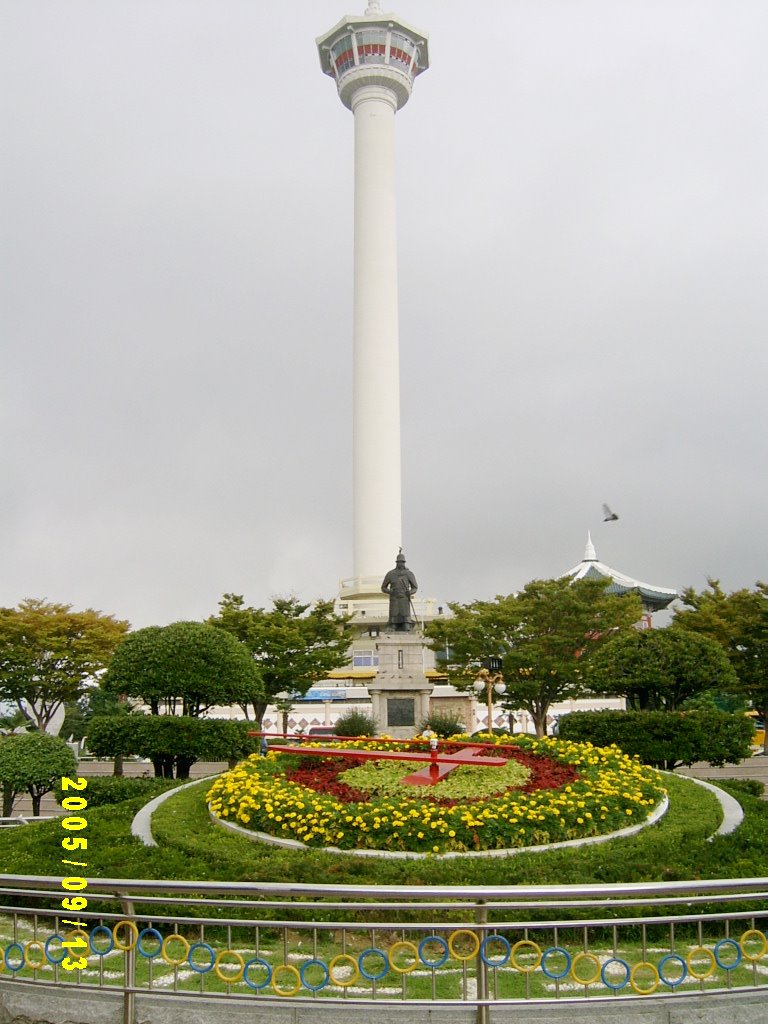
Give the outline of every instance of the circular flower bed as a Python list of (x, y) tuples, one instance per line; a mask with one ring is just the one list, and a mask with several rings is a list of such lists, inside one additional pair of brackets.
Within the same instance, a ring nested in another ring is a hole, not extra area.
[[(211, 812), (219, 818), (278, 837), (298, 840), (308, 846), (432, 853), (479, 851), (546, 844), (604, 834), (643, 821), (664, 796), (660, 774), (623, 754), (617, 747), (597, 748), (591, 745), (524, 736), (498, 737), (488, 736), (441, 743), (440, 752), (451, 752), (478, 741), (497, 747), (483, 752), (508, 758), (505, 767), (467, 766), (455, 769), (437, 785), (411, 786), (401, 780), (421, 767), (420, 763), (316, 756), (270, 752), (265, 759), (255, 754), (216, 780), (207, 795)], [(389, 750), (402, 748), (381, 738), (322, 745), (349, 750)], [(429, 751), (426, 743), (415, 748)]]

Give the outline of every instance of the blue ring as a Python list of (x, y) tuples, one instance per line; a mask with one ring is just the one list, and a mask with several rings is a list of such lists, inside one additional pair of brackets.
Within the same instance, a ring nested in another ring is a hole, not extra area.
[[(442, 937), (435, 935), (430, 935), (423, 939), (418, 946), (418, 954), (420, 959), (424, 965), (430, 968), (439, 968), (446, 962), (449, 957), (449, 948), (447, 943)], [(437, 943), (443, 948), (443, 954), (441, 958), (435, 961), (430, 961), (424, 956), (423, 949), (427, 943)]]
[[(375, 947), (368, 947), (361, 952), (358, 957), (358, 967), (361, 975), (368, 980), (377, 981), (382, 979), (389, 973), (390, 967), (387, 954), (383, 951)], [(373, 973), (365, 969), (363, 961), (366, 956), (378, 955), (384, 960), (384, 967), (377, 973)]]
[[(540, 964), (541, 969), (545, 976), (553, 980), (562, 980), (569, 974), (572, 962), (572, 958), (569, 952), (562, 947), (556, 946), (552, 946), (543, 951)], [(546, 958), (551, 954), (560, 954), (565, 957), (566, 963), (564, 970), (559, 973), (552, 972), (546, 968)]]
[[(509, 961), (511, 953), (511, 945), (505, 937), (497, 934), (485, 936), (480, 946), (479, 954), (484, 964), (489, 967), (494, 968), (498, 968), (503, 966)], [(489, 960), (486, 956), (486, 945), (492, 942), (501, 942), (506, 948), (504, 958), (500, 961), (495, 961)]]
[[(111, 929), (99, 924), (91, 930), (89, 937), (89, 945), (92, 952), (99, 956), (104, 956), (111, 952), (114, 948), (114, 938)], [(106, 934), (109, 939), (109, 946), (106, 950), (97, 949), (94, 943), (94, 936), (102, 932)]]
[[(150, 960), (161, 956), (162, 949), (163, 937), (157, 929), (147, 927), (142, 930), (137, 937), (136, 947), (139, 954), (143, 957)], [(146, 936), (153, 936), (160, 944), (161, 948), (154, 953), (146, 951), (142, 945), (142, 939)]]
[[(614, 991), (618, 991), (624, 988), (629, 982), (631, 974), (631, 969), (628, 963), (620, 957), (613, 957), (604, 963), (601, 969), (601, 980), (604, 985)], [(619, 964), (625, 969), (625, 979), (619, 984), (609, 981), (606, 976), (608, 967), (612, 964)]]
[[(272, 967), (267, 961), (261, 958), (252, 958), (245, 963), (243, 970), (243, 979), (250, 989), (255, 991), (259, 991), (269, 985), (272, 978)], [(266, 968), (267, 974), (265, 981), (258, 985), (250, 981), (248, 977), (248, 970), (253, 964), (258, 964)]]
[[(668, 954), (659, 961), (657, 968), (660, 979), (665, 984), (674, 989), (684, 981), (688, 974), (688, 967), (686, 961), (680, 956), (676, 954)], [(676, 980), (670, 980), (664, 976), (663, 970), (664, 966), (668, 961), (675, 961), (680, 964), (682, 971), (680, 978)]]
[(59, 966), (68, 955), (68, 952), (66, 948), (62, 947), (60, 951), (61, 955), (59, 959), (56, 959), (51, 955), (49, 947), (51, 942), (57, 939), (60, 943), (64, 941), (64, 937), (57, 933), (50, 935), (46, 941), (44, 947), (46, 957), (51, 964)]
[[(316, 959), (311, 959), (303, 963), (300, 969), (300, 979), (305, 988), (313, 992), (321, 990), (329, 983), (330, 977), (328, 968), (322, 960)], [(324, 980), (319, 984), (314, 985), (308, 982), (305, 978), (305, 971), (314, 966), (320, 966), (324, 973)]]
[[(192, 970), (200, 974), (205, 974), (212, 970), (214, 966), (217, 954), (213, 947), (207, 943), (203, 942), (195, 942), (190, 948), (188, 952), (187, 959), (189, 965)], [(209, 954), (210, 958), (210, 962), (207, 966), (194, 963), (192, 958), (193, 954), (196, 949), (205, 949)]]
[[(715, 961), (721, 969), (728, 971), (735, 969), (739, 966), (743, 958), (742, 950), (738, 944), (732, 939), (727, 938), (719, 941), (714, 948), (714, 953)], [(719, 951), (726, 945), (734, 948), (736, 952), (737, 958), (734, 963), (728, 964), (722, 962), (719, 957)]]
[[(4, 957), (4, 961), (7, 969), (12, 973), (16, 973), (23, 969), (26, 963), (26, 958), (24, 949), (21, 944), (17, 942), (13, 942), (6, 947)], [(18, 949), (21, 956), (21, 963), (14, 967), (9, 961), (9, 955), (14, 948)]]

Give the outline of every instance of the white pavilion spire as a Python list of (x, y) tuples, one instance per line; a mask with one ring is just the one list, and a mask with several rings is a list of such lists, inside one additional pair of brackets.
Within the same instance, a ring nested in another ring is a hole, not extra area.
[(583, 561), (597, 561), (597, 555), (592, 540), (590, 530), (588, 532), (587, 542), (583, 559)]
[(382, 13), (382, 9), (380, 0), (369, 0), (368, 6), (364, 12), (366, 16)]

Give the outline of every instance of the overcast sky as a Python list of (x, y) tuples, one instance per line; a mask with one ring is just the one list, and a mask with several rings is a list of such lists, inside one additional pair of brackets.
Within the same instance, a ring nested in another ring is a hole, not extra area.
[[(599, 559), (647, 583), (702, 589), (712, 575), (730, 590), (768, 578), (767, 378), (768, 274), (768, 3), (758, 0), (404, 0), (396, 13), (430, 35), (431, 65), (397, 119), (404, 549), (424, 595), (447, 601), (490, 597), (566, 571), (581, 559), (590, 529)], [(353, 119), (320, 69), (314, 38), (366, 4), (332, 0), (0, 0), (0, 390), (0, 606), (34, 596), (101, 609), (142, 626), (211, 615), (226, 590), (259, 605), (292, 592), (307, 600), (335, 595), (339, 578), (351, 575), (351, 268)], [(621, 518), (603, 525), (604, 500)]]

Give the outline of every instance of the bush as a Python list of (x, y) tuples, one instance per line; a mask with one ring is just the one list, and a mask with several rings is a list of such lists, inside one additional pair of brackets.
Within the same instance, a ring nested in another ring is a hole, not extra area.
[(63, 775), (71, 776), (76, 773), (77, 765), (73, 752), (64, 740), (47, 734), (33, 732), (7, 736), (0, 739), (0, 786), (3, 796), (3, 817), (11, 814), (16, 795), (26, 790), (32, 798), (32, 814), (39, 817), (41, 797), (51, 790)]
[(718, 767), (726, 763), (737, 763), (750, 756), (753, 728), (749, 717), (716, 711), (652, 712), (601, 711), (571, 713), (560, 718), (559, 738), (580, 742), (591, 742), (597, 746), (618, 745), (626, 754), (635, 755), (645, 764), (669, 769), (702, 761)]
[(371, 715), (360, 711), (350, 710), (339, 718), (334, 727), (335, 735), (342, 737), (375, 736), (378, 730), (376, 721)]
[(91, 721), (87, 741), (89, 749), (98, 757), (109, 757), (133, 755), (152, 759), (156, 777), (184, 779), (188, 778), (191, 765), (199, 760), (237, 762), (259, 749), (259, 739), (248, 735), (253, 726), (252, 722), (217, 719), (203, 719), (187, 716), (163, 716), (132, 715), (128, 716), (96, 716)]
[(437, 734), (438, 737), (445, 738), (458, 734), (464, 734), (467, 730), (466, 724), (462, 718), (456, 714), (448, 712), (432, 712), (420, 723), (419, 727), (420, 733), (429, 730)]
[[(88, 776), (86, 789), (79, 794), (87, 799), (89, 808), (114, 804), (140, 797), (148, 801), (175, 785), (173, 780), (148, 777)], [(60, 780), (53, 790), (56, 801), (60, 805), (64, 796), (73, 796), (72, 791), (62, 792)]]

